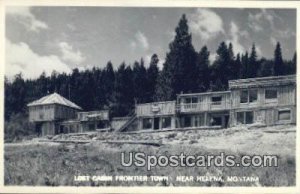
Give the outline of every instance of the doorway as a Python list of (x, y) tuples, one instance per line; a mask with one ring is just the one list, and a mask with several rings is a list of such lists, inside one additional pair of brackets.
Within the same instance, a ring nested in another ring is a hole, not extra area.
[(158, 130), (159, 128), (159, 123), (160, 119), (161, 118), (158, 117), (154, 118), (154, 130)]

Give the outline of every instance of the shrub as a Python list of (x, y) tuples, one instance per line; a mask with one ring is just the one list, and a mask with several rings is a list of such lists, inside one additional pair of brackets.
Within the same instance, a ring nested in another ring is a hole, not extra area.
[(28, 115), (24, 113), (18, 113), (16, 114), (12, 114), (9, 121), (5, 121), (5, 127), (4, 125), (5, 135), (5, 142), (9, 142), (20, 141), (24, 139), (28, 139), (25, 137), (30, 137), (28, 136), (34, 137), (36, 136), (35, 131), (34, 125), (28, 121)]

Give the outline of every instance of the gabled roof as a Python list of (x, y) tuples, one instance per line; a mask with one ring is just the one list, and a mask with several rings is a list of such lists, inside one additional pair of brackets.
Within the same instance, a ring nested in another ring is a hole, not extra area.
[(43, 97), (28, 104), (27, 105), (28, 107), (32, 106), (45, 105), (54, 104), (58, 104), (70, 107), (76, 109), (82, 110), (82, 108), (74, 103), (68, 100), (60, 95), (56, 93), (54, 93)]

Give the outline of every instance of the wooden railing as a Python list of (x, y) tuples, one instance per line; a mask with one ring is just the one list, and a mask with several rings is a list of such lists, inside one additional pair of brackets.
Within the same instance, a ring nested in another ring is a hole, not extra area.
[(91, 119), (108, 120), (108, 111), (90, 111), (88, 112), (77, 112), (78, 116), (77, 116), (79, 120), (84, 121), (86, 121)]
[(221, 101), (219, 102), (201, 103), (183, 103), (178, 105), (177, 110), (181, 112), (194, 112), (201, 111), (218, 110), (226, 110), (230, 109), (230, 104), (229, 102)]

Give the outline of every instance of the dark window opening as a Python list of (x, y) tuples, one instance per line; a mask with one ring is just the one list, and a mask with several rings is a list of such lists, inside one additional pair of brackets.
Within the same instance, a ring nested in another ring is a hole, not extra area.
[(89, 123), (88, 128), (90, 131), (95, 130), (94, 127), (95, 127), (94, 124), (90, 124)]
[(222, 117), (220, 116), (213, 116), (211, 121), (211, 125), (214, 126), (222, 126)]
[(248, 101), (248, 90), (242, 90), (241, 92), (240, 99), (240, 103), (247, 103)]
[(159, 129), (159, 124), (160, 118), (154, 118), (154, 128), (155, 130)]
[(252, 124), (253, 122), (253, 112), (246, 112), (246, 124)]
[(191, 127), (191, 117), (189, 116), (185, 116), (184, 119), (184, 127)]
[(185, 98), (185, 103), (191, 103), (191, 98)]
[(205, 125), (204, 121), (205, 123), (204, 119), (204, 115), (202, 114), (198, 116), (195, 116), (194, 119), (194, 126), (196, 127), (200, 126), (204, 126)]
[(253, 113), (252, 111), (249, 111), (245, 112), (237, 112), (237, 122), (241, 124), (252, 124), (253, 122)]
[(241, 124), (245, 124), (244, 121), (244, 112), (238, 112), (237, 115), (237, 122)]
[(268, 99), (277, 99), (277, 90), (275, 89), (266, 89), (265, 92), (265, 98)]
[(99, 121), (97, 124), (97, 129), (101, 129), (105, 128), (105, 123), (103, 121)]
[(278, 112), (278, 120), (290, 120), (291, 118), (291, 111), (289, 110), (282, 110)]
[(162, 128), (171, 128), (171, 117), (164, 117), (166, 118), (162, 118)]
[(152, 119), (150, 118), (144, 118), (143, 121), (143, 129), (151, 129), (152, 127)]
[(215, 97), (211, 97), (211, 101), (214, 102), (211, 104), (217, 105), (221, 105), (222, 97), (223, 96), (213, 96)]
[(198, 103), (198, 98), (194, 97), (192, 99), (192, 103)]
[(251, 89), (253, 90), (242, 90), (240, 96), (240, 103), (247, 103), (256, 102), (257, 100), (257, 90), (253, 89), (255, 90)]
[(257, 90), (250, 90), (249, 93), (249, 102), (256, 102), (257, 100)]

